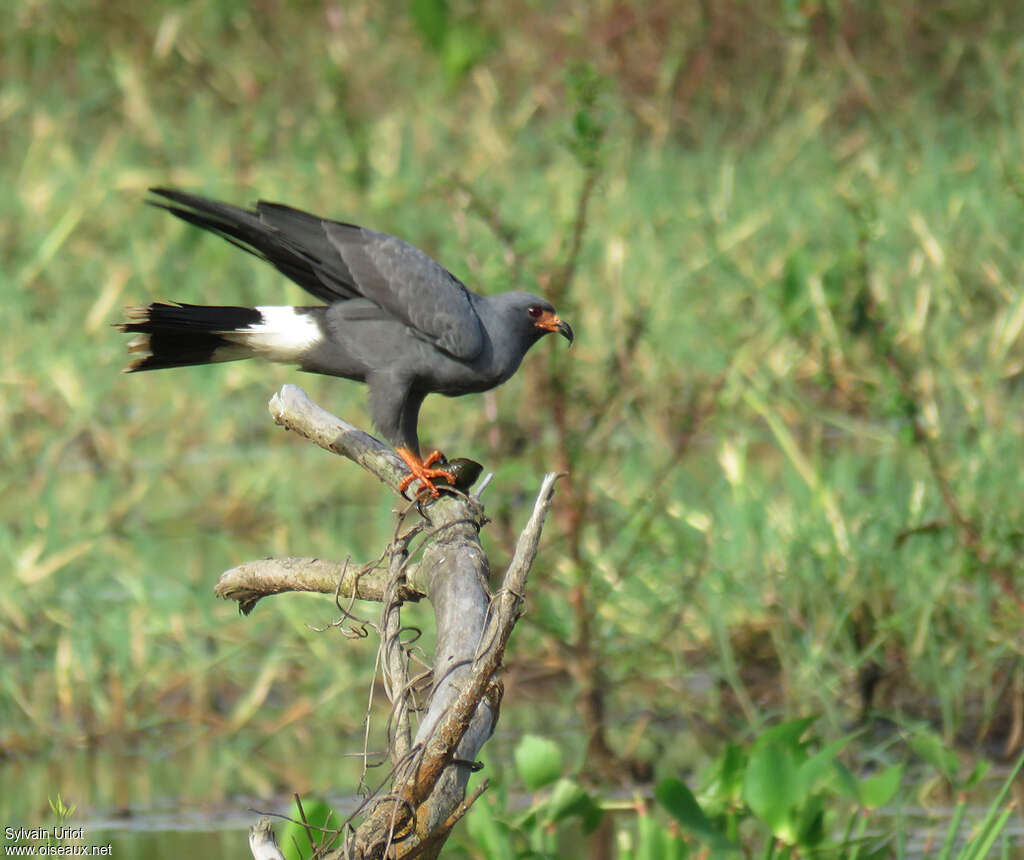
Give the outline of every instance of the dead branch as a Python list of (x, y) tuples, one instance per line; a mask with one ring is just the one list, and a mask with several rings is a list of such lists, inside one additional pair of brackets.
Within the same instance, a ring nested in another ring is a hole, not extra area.
[(399, 483), (408, 471), (403, 462), (393, 450), (365, 432), (326, 411), (313, 402), (299, 386), (287, 384), (269, 400), (269, 409), (276, 423), (303, 436), (326, 450), (348, 458), (397, 491)]
[[(450, 830), (480, 792), (466, 802), (464, 792), (478, 752), (495, 727), (503, 689), (497, 675), (512, 628), (522, 612), (526, 578), (537, 552), (541, 530), (552, 500), (557, 474), (547, 474), (499, 591), (492, 598), (488, 591), (489, 567), (477, 535), (486, 521), (480, 501), (461, 492), (444, 492), (439, 499), (416, 505), (423, 522), (395, 539), (380, 561), (354, 568), (319, 559), (269, 559), (241, 565), (223, 574), (217, 588), (218, 595), (238, 600), (244, 612), (263, 596), (293, 589), (382, 601), (380, 662), (393, 711), (389, 720), (393, 774), (360, 808), (367, 815), (355, 829), (346, 820), (336, 835), (345, 839), (327, 858), (436, 857)], [(317, 406), (295, 385), (286, 385), (269, 403), (275, 422), (295, 431), (324, 448), (354, 461), (395, 489), (406, 471), (403, 463), (390, 448)], [(431, 691), (423, 717), (414, 735), (410, 718), (417, 679), (408, 680), (412, 650), (403, 635), (400, 613), (402, 601), (427, 596), (434, 610), (437, 634)], [(415, 568), (408, 564), (410, 553), (421, 551)]]
[[(546, 475), (529, 521), (520, 538), (499, 592), (489, 602), (485, 623), (478, 639), (473, 642), (475, 653), (466, 665), (453, 665), (445, 673), (440, 648), (434, 675), (443, 679), (436, 683), (431, 705), (417, 735), (416, 755), (396, 780), (397, 792), (383, 799), (352, 836), (348, 854), (339, 853), (331, 857), (375, 858), (384, 856), (398, 835), (402, 837), (400, 857), (412, 852), (457, 808), (463, 797), (473, 759), (493, 729), (500, 692), (495, 677), (513, 628), (522, 611), (526, 578), (535, 557), (543, 524), (551, 503), (558, 474)], [(440, 645), (443, 616), (437, 615)]]
[[(383, 601), (388, 582), (387, 571), (380, 570), (375, 563), (356, 566), (318, 558), (286, 557), (261, 559), (243, 563), (222, 573), (214, 591), (217, 597), (236, 600), (242, 613), (248, 615), (261, 598), (287, 592), (308, 592), (335, 595), (341, 598), (374, 601)], [(405, 582), (397, 587), (397, 598), (402, 601), (417, 602), (424, 596), (424, 590), (416, 582), (416, 565), (406, 569)]]

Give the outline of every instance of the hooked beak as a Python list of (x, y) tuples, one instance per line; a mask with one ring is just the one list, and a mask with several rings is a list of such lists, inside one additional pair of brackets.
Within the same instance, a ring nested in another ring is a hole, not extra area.
[(570, 345), (574, 342), (574, 333), (572, 327), (566, 322), (553, 313), (545, 313), (542, 317), (535, 322), (534, 325), (547, 331), (556, 332), (560, 334), (567, 339)]

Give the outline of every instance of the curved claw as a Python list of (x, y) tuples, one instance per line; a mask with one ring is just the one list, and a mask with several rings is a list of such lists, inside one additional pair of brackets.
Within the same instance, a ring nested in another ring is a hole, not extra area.
[(442, 453), (436, 450), (421, 461), (410, 449), (396, 448), (397, 452), (409, 468), (410, 472), (399, 484), (399, 491), (404, 493), (413, 481), (419, 480), (422, 489), (428, 490), (433, 498), (439, 497), (439, 491), (431, 479), (436, 478), (445, 478), (448, 483), (454, 485), (455, 479), (451, 472), (444, 469), (429, 468), (442, 459)]

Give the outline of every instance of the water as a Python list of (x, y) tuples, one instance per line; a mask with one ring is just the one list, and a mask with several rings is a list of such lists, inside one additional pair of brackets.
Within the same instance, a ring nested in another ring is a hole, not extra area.
[[(66, 825), (83, 828), (82, 838), (69, 841), (98, 846), (111, 845), (110, 857), (169, 858), (195, 857), (210, 860), (248, 856), (247, 830), (262, 813), (289, 814), (295, 789), (305, 797), (317, 785), (356, 785), (359, 777), (359, 760), (342, 758), (342, 750), (292, 750), (293, 755), (280, 755), (278, 748), (263, 755), (249, 749), (236, 737), (227, 742), (149, 746), (132, 751), (66, 752), (46, 758), (13, 759), (0, 764), (0, 846), (16, 841), (9, 838), (6, 828), (51, 828), (60, 823), (49, 802), (59, 795), (66, 806), (77, 806)], [(355, 809), (353, 798), (328, 798), (333, 808), (340, 811)]]
[[(0, 846), (12, 843), (5, 833), (7, 827), (50, 828), (59, 823), (48, 802), (59, 792), (65, 803), (79, 805), (67, 826), (83, 829), (77, 843), (110, 848), (107, 855), (124, 860), (179, 860), (191, 857), (207, 860), (237, 860), (248, 855), (248, 829), (262, 813), (288, 814), (293, 800), (289, 790), (297, 786), (304, 796), (313, 785), (356, 785), (359, 763), (341, 757), (341, 750), (289, 758), (284, 765), (270, 756), (240, 752), (227, 742), (168, 750), (128, 753), (70, 753), (49, 759), (14, 760), (0, 764)], [(926, 809), (905, 807), (891, 818), (890, 828), (884, 818), (872, 817), (872, 832), (904, 830), (906, 858), (932, 857), (942, 843), (953, 808), (936, 805)], [(1024, 856), (1024, 821), (1018, 813), (1011, 818), (1005, 831), (1019, 850), (1010, 856)], [(965, 835), (987, 812), (982, 805), (969, 811), (960, 832)], [(328, 797), (328, 803), (344, 815), (356, 807), (352, 797)], [(992, 797), (1006, 772), (1000, 772), (977, 794), (980, 802)], [(579, 842), (579, 859), (586, 857), (586, 842)]]

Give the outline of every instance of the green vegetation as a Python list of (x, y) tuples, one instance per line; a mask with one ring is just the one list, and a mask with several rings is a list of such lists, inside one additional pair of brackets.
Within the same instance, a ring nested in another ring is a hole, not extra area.
[[(807, 718), (782, 723), (763, 733), (748, 750), (731, 743), (708, 770), (698, 797), (678, 778), (666, 778), (654, 788), (654, 803), (637, 796), (626, 802), (599, 801), (573, 776), (562, 776), (563, 763), (557, 745), (532, 735), (524, 736), (515, 753), (518, 780), (534, 794), (529, 807), (509, 820), (497, 810), (509, 802), (500, 784), (486, 801), (473, 806), (466, 831), (472, 851), (491, 860), (512, 860), (517, 857), (556, 858), (574, 851), (565, 848), (580, 834), (594, 834), (604, 823), (622, 858), (680, 860), (690, 856), (736, 857), (745, 845), (747, 856), (879, 858), (907, 855), (904, 832), (881, 829), (873, 813), (895, 801), (905, 769), (899, 764), (858, 780), (838, 758), (852, 735), (825, 745), (807, 733), (814, 721)], [(964, 835), (964, 803), (958, 804), (946, 827), (940, 828), (941, 848), (936, 857), (966, 860), (988, 856), (1004, 828), (1011, 810), (1000, 807), (1024, 761), (1022, 756), (982, 819)], [(1006, 857), (1012, 843), (1003, 835), (1001, 849)], [(614, 815), (625, 811), (634, 812), (633, 816)]]
[[(518, 376), (492, 396), (427, 401), (420, 430), (426, 444), (482, 461), (493, 472), (485, 545), (499, 570), (545, 470), (568, 469), (531, 583), (530, 608), (511, 644), (502, 722), (486, 752), (499, 772), (525, 731), (550, 736), (594, 787), (706, 773), (732, 743), (749, 750), (775, 726), (815, 714), (824, 749), (860, 729), (838, 755), (851, 773), (909, 765), (901, 785), (927, 802), (960, 791), (977, 755), (1013, 758), (1024, 734), (1021, 572), (1024, 508), (1019, 469), (1024, 410), (1024, 48), (1024, 8), (1013, 2), (872, 3), (536, 4), (242, 2), (215, 0), (126, 5), (111, 0), (20, 0), (0, 36), (0, 282), (5, 326), (0, 345), (0, 654), (0, 754), (23, 763), (80, 749), (180, 751), (215, 768), (215, 779), (189, 768), (164, 784), (198, 802), (355, 786), (360, 771), (334, 755), (357, 751), (375, 645), (309, 630), (332, 619), (330, 601), (295, 597), (267, 600), (246, 620), (211, 596), (217, 573), (245, 559), (294, 553), (369, 560), (389, 538), (393, 500), (359, 470), (273, 428), (264, 404), (282, 382), (297, 381), (330, 410), (368, 427), (361, 386), (248, 363), (124, 377), (125, 339), (111, 329), (123, 306), (161, 298), (200, 303), (299, 303), (307, 299), (268, 267), (143, 205), (147, 185), (178, 185), (241, 203), (261, 196), (402, 235), (485, 293), (521, 286), (549, 294), (578, 333), (572, 351), (536, 349)], [(48, 770), (38, 793), (2, 791), (9, 820), (42, 820), (55, 790), (80, 808), (123, 805), (154, 791), (138, 764), (109, 785), (66, 763)], [(946, 778), (908, 776), (923, 759)], [(410, 613), (430, 639), (428, 611)]]

